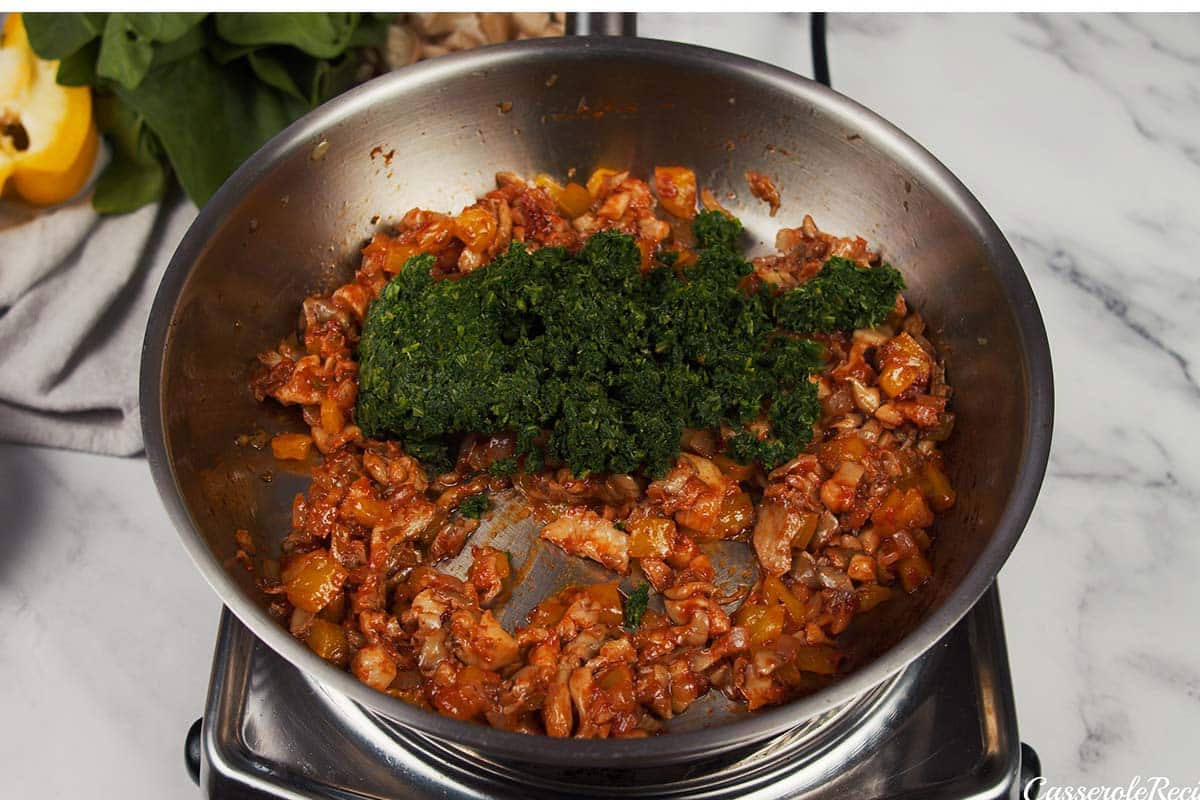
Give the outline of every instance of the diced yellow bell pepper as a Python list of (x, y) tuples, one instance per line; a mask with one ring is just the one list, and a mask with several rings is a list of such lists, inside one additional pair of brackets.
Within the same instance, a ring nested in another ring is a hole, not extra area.
[(349, 662), (349, 646), (345, 631), (341, 626), (320, 618), (312, 619), (310, 630), (305, 640), (309, 648), (320, 657), (339, 666), (343, 667)]
[(295, 557), (284, 567), (281, 577), (288, 599), (296, 607), (315, 614), (331, 602), (341, 590), (349, 573), (326, 549), (319, 549)]
[(601, 167), (595, 170), (591, 175), (586, 183), (586, 188), (593, 199), (598, 198), (602, 190), (607, 179), (617, 174), (616, 170)]
[(479, 206), (473, 206), (464, 210), (454, 221), (454, 234), (471, 250), (482, 251), (491, 245), (497, 232), (497, 225), (496, 218), (485, 209)]
[(840, 657), (838, 651), (827, 645), (803, 645), (796, 651), (794, 663), (801, 672), (809, 672), (824, 675), (831, 675), (836, 673)]
[(786, 610), (794, 623), (799, 624), (804, 622), (806, 617), (804, 605), (784, 583), (777, 576), (766, 576), (764, 580), (763, 590), (767, 601), (781, 604)]
[(557, 202), (564, 189), (565, 188), (550, 176), (544, 173), (539, 173), (534, 177), (533, 182), (536, 186), (542, 189), (549, 195), (551, 199)]
[(312, 439), (308, 434), (292, 433), (283, 433), (272, 438), (271, 445), (273, 456), (280, 460), (303, 460), (307, 458), (313, 444)]
[(636, 558), (665, 558), (670, 555), (676, 536), (676, 525), (672, 520), (661, 517), (650, 517), (635, 521), (628, 526), (630, 556)]
[(680, 219), (690, 220), (696, 216), (697, 183), (695, 174), (692, 170), (685, 167), (660, 166), (655, 168), (653, 178), (660, 205), (669, 213)]
[(754, 523), (755, 513), (754, 504), (747, 492), (738, 492), (726, 496), (723, 500), (712, 531), (715, 538), (728, 539), (747, 529)]
[(0, 192), (10, 186), (17, 196), (32, 204), (51, 205), (65, 201), (78, 193), (91, 175), (98, 150), (99, 140), (92, 117), (92, 101), (89, 87), (61, 87), (55, 82), (59, 62), (40, 60), (31, 49), (20, 14), (12, 13), (6, 19), (0, 41)]
[(752, 479), (754, 475), (755, 468), (753, 463), (742, 465), (722, 454), (718, 454), (713, 457), (713, 461), (727, 478), (737, 481), (748, 481)]
[(797, 550), (805, 550), (815, 533), (819, 520), (819, 516), (814, 512), (802, 511), (804, 512), (797, 512), (798, 524), (796, 535), (792, 538), (792, 549)]
[(923, 467), (922, 474), (918, 485), (934, 510), (939, 511), (946, 511), (955, 505), (956, 499), (956, 494), (944, 472), (931, 462), (926, 462)]
[(566, 185), (556, 198), (558, 205), (569, 218), (574, 219), (586, 213), (590, 208), (593, 198), (586, 188), (575, 182), (571, 182)]
[(602, 623), (612, 626), (620, 625), (623, 620), (623, 608), (618, 588), (618, 581), (589, 585), (585, 590), (599, 610), (599, 618)]
[(887, 601), (892, 596), (892, 590), (887, 587), (881, 586), (877, 584), (867, 584), (857, 588), (856, 593), (859, 603), (859, 611), (864, 613), (874, 608), (883, 602)]
[(751, 646), (760, 647), (776, 640), (782, 635), (785, 621), (785, 608), (781, 605), (756, 604), (746, 603), (739, 608), (735, 615), (735, 620), (738, 625), (746, 628), (750, 638)]
[(911, 594), (917, 590), (932, 575), (932, 568), (928, 560), (922, 555), (918, 553), (898, 562), (895, 568), (900, 577), (901, 583), (905, 591)]

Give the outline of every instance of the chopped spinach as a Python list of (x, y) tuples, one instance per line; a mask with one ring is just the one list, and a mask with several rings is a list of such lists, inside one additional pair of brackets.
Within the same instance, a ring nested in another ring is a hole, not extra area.
[(774, 313), (778, 323), (794, 330), (829, 332), (873, 327), (885, 320), (894, 308), (897, 294), (905, 286), (903, 278), (897, 270), (886, 264), (872, 268), (862, 267), (850, 259), (835, 257), (829, 259), (812, 279), (798, 287), (779, 296), (775, 302)]
[(636, 629), (640, 626), (648, 605), (649, 584), (643, 583), (630, 592), (624, 603), (624, 624), (626, 628)]
[(499, 477), (510, 477), (518, 472), (518, 465), (516, 457), (509, 457), (494, 461), (488, 468), (489, 473)]
[(693, 229), (699, 246), (703, 248), (717, 246), (724, 246), (731, 249), (735, 247), (742, 233), (743, 227), (739, 219), (719, 211), (704, 210), (698, 213), (693, 223)]
[(486, 494), (481, 493), (470, 496), (463, 500), (458, 509), (460, 514), (464, 517), (475, 519), (480, 519), (490, 508), (490, 502)]
[[(415, 256), (384, 289), (367, 314), (359, 350), (361, 382), (355, 421), (370, 438), (396, 437), (418, 458), (448, 463), (454, 437), (468, 432), (516, 434), (516, 455), (532, 471), (546, 457), (569, 466), (574, 474), (643, 472), (658, 476), (675, 461), (684, 428), (731, 427), (730, 456), (744, 463), (758, 459), (767, 469), (791, 459), (807, 445), (821, 410), (810, 376), (823, 368), (824, 350), (803, 335), (815, 329), (782, 324), (777, 311), (795, 309), (764, 292), (746, 293), (740, 285), (752, 266), (733, 249), (742, 225), (722, 213), (699, 214), (694, 229), (703, 246), (694, 264), (679, 273), (663, 267), (642, 275), (640, 252), (631, 236), (611, 231), (595, 234), (577, 255), (555, 247), (529, 252), (517, 242), (488, 266), (455, 280), (435, 280), (432, 256)], [(506, 460), (492, 467), (496, 475), (517, 467)]]

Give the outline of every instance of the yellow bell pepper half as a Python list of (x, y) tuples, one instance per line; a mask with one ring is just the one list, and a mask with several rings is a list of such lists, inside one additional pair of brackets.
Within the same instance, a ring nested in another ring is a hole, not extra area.
[(55, 83), (59, 62), (39, 59), (31, 48), (19, 13), (10, 13), (6, 19), (0, 39), (0, 192), (10, 188), (21, 199), (36, 205), (52, 205), (69, 199), (79, 192), (91, 175), (98, 149), (99, 139), (92, 117), (92, 99), (89, 87), (64, 87)]

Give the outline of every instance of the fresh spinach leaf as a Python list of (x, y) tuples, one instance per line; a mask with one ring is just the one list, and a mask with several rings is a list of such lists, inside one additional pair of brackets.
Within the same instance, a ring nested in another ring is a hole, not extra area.
[(93, 206), (100, 213), (123, 213), (134, 210), (163, 196), (167, 181), (167, 174), (156, 138), (139, 115), (123, 104), (114, 95), (98, 95), (94, 104), (96, 123), (111, 144), (112, 158), (98, 179), (93, 194)]
[(130, 89), (136, 88), (143, 79), (150, 68), (154, 54), (153, 44), (130, 29), (124, 14), (111, 14), (107, 21), (96, 65), (96, 73), (100, 77), (115, 81)]
[(152, 42), (169, 43), (179, 39), (200, 23), (208, 14), (200, 11), (200, 13), (130, 13), (112, 14), (111, 17), (120, 17), (128, 30), (143, 38)]
[(201, 52), (151, 71), (135, 89), (117, 87), (117, 94), (130, 108), (141, 115), (157, 136), (182, 187), (197, 205), (205, 203), (234, 170), (273, 135), (307, 110), (306, 104), (283, 95), (256, 79), (250, 67), (242, 60), (220, 68), (205, 51)]
[(281, 61), (264, 50), (258, 50), (248, 53), (246, 57), (250, 66), (260, 81), (269, 86), (273, 87), (302, 102), (309, 103), (309, 99), (302, 91)]
[(260, 45), (235, 45), (216, 36), (209, 36), (207, 43), (207, 48), (212, 58), (220, 65), (224, 65), (260, 49)]
[(87, 86), (94, 85), (96, 81), (95, 65), (101, 44), (97, 39), (90, 41), (74, 52), (62, 58), (56, 76), (56, 81), (59, 85), (68, 86)]
[(310, 62), (314, 68), (309, 73), (310, 77), (308, 81), (309, 99), (314, 106), (350, 88), (354, 83), (358, 65), (357, 60), (348, 56), (336, 61), (325, 60)]
[(142, 82), (155, 59), (155, 43), (169, 44), (183, 37), (207, 16), (203, 13), (114, 13), (109, 15), (106, 22), (96, 70), (99, 76), (116, 82), (128, 89), (134, 89)]
[(341, 55), (351, 44), (360, 16), (356, 13), (297, 13), (228, 12), (216, 14), (216, 30), (222, 39), (237, 45), (289, 45), (317, 58), (331, 59)]
[(160, 67), (189, 56), (204, 49), (206, 42), (206, 35), (202, 26), (194, 26), (182, 36), (170, 42), (155, 45), (151, 69)]
[(103, 13), (23, 13), (22, 18), (32, 48), (39, 57), (50, 60), (66, 58), (100, 35), (104, 31), (107, 14)]

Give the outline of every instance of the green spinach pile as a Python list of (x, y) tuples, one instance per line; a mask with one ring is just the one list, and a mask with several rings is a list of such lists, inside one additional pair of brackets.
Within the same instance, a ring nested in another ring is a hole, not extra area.
[(94, 87), (96, 122), (110, 143), (112, 158), (94, 187), (93, 206), (102, 213), (128, 212), (162, 197), (172, 172), (194, 203), (201, 206), (248, 156), (294, 119), (354, 83), (362, 47), (383, 44), (390, 15), (340, 13), (26, 13), (23, 18), (33, 50), (44, 59), (62, 59), (56, 79), (62, 85)]
[[(432, 256), (413, 257), (369, 309), (359, 349), (360, 389), (355, 421), (370, 438), (397, 437), (415, 457), (442, 467), (449, 464), (454, 437), (469, 432), (513, 432), (526, 470), (536, 469), (547, 454), (577, 474), (641, 471), (658, 476), (675, 461), (684, 429), (730, 426), (735, 432), (727, 444), (727, 455), (744, 464), (757, 459), (768, 469), (791, 459), (809, 443), (820, 409), (811, 375), (824, 368), (823, 349), (806, 334), (838, 328), (844, 322), (875, 326), (890, 314), (903, 279), (890, 265), (865, 269), (843, 259), (830, 259), (817, 276), (820, 292), (800, 288), (781, 294), (743, 291), (742, 280), (753, 268), (736, 250), (742, 224), (718, 212), (702, 212), (693, 225), (700, 248), (696, 263), (680, 272), (665, 263), (643, 276), (640, 252), (631, 236), (611, 231), (592, 236), (577, 255), (555, 247), (529, 252), (519, 242), (487, 266), (456, 280), (434, 280)], [(785, 319), (817, 322), (811, 327), (789, 327)]]

